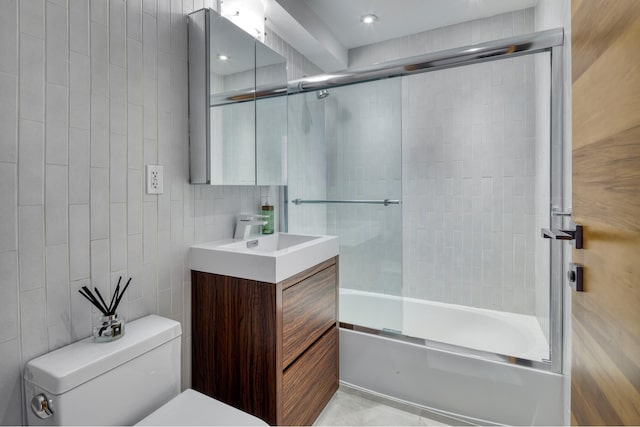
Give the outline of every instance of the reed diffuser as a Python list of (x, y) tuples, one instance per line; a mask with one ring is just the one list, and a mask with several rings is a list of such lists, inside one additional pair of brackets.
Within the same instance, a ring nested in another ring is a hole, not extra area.
[(117, 315), (117, 309), (121, 301), (124, 294), (130, 285), (132, 278), (129, 278), (121, 293), (120, 290), (120, 284), (123, 277), (120, 277), (114, 293), (108, 306), (97, 288), (94, 286), (95, 295), (87, 286), (83, 286), (78, 292), (82, 295), (94, 306), (102, 313), (101, 323), (93, 328), (93, 332), (94, 340), (100, 342), (104, 342), (116, 340), (124, 335), (124, 320)]

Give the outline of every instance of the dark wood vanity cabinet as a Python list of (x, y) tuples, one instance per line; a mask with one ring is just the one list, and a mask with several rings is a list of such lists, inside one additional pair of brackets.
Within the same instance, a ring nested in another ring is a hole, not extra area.
[(256, 416), (273, 425), (311, 425), (338, 388), (338, 327), (337, 322), (338, 256), (278, 283), (270, 283), (192, 271), (192, 385), (194, 389)]

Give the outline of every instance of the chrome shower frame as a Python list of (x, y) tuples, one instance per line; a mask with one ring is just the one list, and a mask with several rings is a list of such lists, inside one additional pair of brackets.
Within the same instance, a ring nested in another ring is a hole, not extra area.
[[(308, 77), (288, 82), (287, 95), (307, 92), (325, 90), (336, 87), (389, 78), (406, 76), (421, 73), (545, 52), (549, 52), (551, 76), (550, 105), (550, 163), (551, 167), (550, 204), (564, 210), (562, 151), (563, 143), (563, 83), (564, 75), (563, 56), (564, 30), (559, 28), (457, 48), (332, 73)], [(563, 336), (564, 276), (563, 272), (565, 263), (562, 247), (551, 242), (550, 295), (550, 321), (549, 334), (550, 358), (541, 362), (534, 362), (513, 358), (506, 358), (508, 363), (532, 367), (556, 373), (562, 373), (563, 359)], [(286, 185), (282, 191), (284, 210), (282, 229), (288, 230), (288, 193)], [(256, 97), (283, 96), (282, 88), (272, 89), (265, 87), (256, 92)], [(551, 215), (549, 219), (549, 224), (554, 224), (559, 219)], [(399, 336), (397, 338), (411, 340), (412, 338)], [(219, 100), (224, 103), (228, 100)]]

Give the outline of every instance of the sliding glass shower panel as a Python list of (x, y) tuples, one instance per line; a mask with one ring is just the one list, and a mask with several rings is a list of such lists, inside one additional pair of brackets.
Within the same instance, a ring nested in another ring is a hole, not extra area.
[(415, 317), (405, 308), (404, 334), (513, 357), (541, 361), (549, 358), (549, 242), (540, 238), (540, 227), (548, 226), (550, 200), (549, 53), (542, 53), (403, 77), (405, 100), (403, 108), (403, 200), (405, 297), (436, 303), (430, 310), (434, 313), (445, 307), (459, 319), (468, 318), (463, 327), (447, 330), (435, 317), (429, 322), (418, 312)]
[(355, 325), (397, 332), (402, 332), (402, 210), (400, 202), (402, 192), (401, 151), (401, 80), (396, 78), (293, 95), (289, 97), (289, 155), (288, 220), (289, 233), (301, 232), (336, 235), (340, 240), (340, 321)]

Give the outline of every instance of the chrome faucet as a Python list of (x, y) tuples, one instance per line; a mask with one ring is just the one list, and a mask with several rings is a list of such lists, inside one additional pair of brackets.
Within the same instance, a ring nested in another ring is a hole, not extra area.
[(259, 218), (267, 218), (267, 215), (251, 214), (240, 214), (237, 222), (234, 235), (234, 239), (241, 239), (243, 240), (248, 238), (250, 234), (251, 228), (254, 226), (263, 226), (267, 224), (267, 221), (256, 219)]

